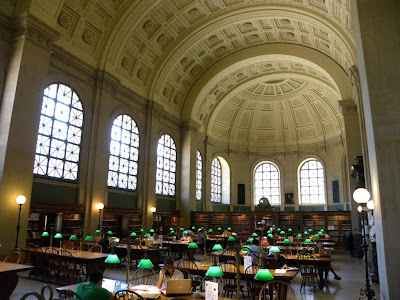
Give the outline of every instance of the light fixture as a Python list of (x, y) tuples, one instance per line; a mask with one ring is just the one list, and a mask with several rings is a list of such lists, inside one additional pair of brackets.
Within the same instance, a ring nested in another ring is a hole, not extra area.
[(291, 244), (291, 240), (289, 239), (285, 239), (283, 242), (283, 243), (289, 245), (287, 244)]
[(132, 237), (136, 238), (137, 236), (138, 235), (134, 232), (133, 232), (129, 235)]
[(108, 255), (105, 261), (105, 263), (120, 263), (120, 260), (118, 256), (116, 255), (118, 254), (112, 253)]
[(281, 230), (281, 228), (279, 228), (278, 227), (277, 232), (280, 232)]
[(314, 234), (314, 236), (313, 237), (317, 239), (319, 238), (319, 234)]
[(101, 227), (101, 213), (104, 208), (104, 204), (100, 202), (100, 203), (97, 204), (97, 208), (99, 209), (98, 226), (99, 231), (101, 229), (100, 225)]
[(108, 235), (112, 235), (114, 233), (110, 230), (108, 231), (107, 232)]
[(174, 230), (171, 226), (170, 229), (170, 231), (173, 231)]
[(194, 227), (193, 225), (191, 229), (194, 231), (196, 230), (195, 225)]
[(220, 227), (218, 227), (218, 231), (222, 231), (222, 228)]
[(281, 252), (280, 248), (276, 246), (272, 246), (269, 250), (269, 252), (274, 253), (280, 253)]
[(290, 228), (286, 231), (291, 232), (292, 232), (292, 229)]
[(271, 273), (268, 269), (259, 269), (256, 274), (254, 278), (255, 280), (262, 281), (269, 281), (274, 279), (273, 275)]
[(188, 233), (187, 229), (186, 231), (185, 229), (183, 232), (184, 235), (187, 235)]
[(228, 227), (227, 230), (230, 231), (232, 230), (231, 227)]
[(198, 245), (194, 242), (191, 242), (188, 246), (189, 249), (198, 249)]
[(241, 251), (247, 252), (251, 251), (250, 247), (246, 245), (242, 247)]
[(44, 231), (41, 236), (44, 237), (49, 237), (50, 236), (48, 232), (46, 231)]
[(367, 207), (368, 209), (373, 210), (374, 208), (374, 201), (371, 199), (367, 201)]
[(308, 233), (312, 233), (313, 231), (314, 230), (310, 228), (308, 231)]
[(227, 241), (230, 242), (235, 242), (236, 241), (234, 237), (232, 236), (230, 236)]
[(150, 233), (154, 233), (156, 231), (154, 229), (150, 229), (149, 231)]
[(358, 212), (360, 212), (360, 214), (363, 210), (362, 206), (360, 204), (357, 208)]
[(70, 236), (70, 240), (78, 240), (78, 237), (74, 234)]
[(247, 239), (248, 244), (249, 243), (252, 243), (254, 239), (254, 238), (251, 237)]
[(269, 238), (273, 238), (273, 234), (271, 233), (270, 233), (266, 236)]
[(254, 237), (258, 237), (258, 234), (254, 232), (252, 235)]
[(150, 233), (146, 233), (144, 236), (144, 238), (148, 238), (151, 237)]
[(281, 231), (280, 234), (281, 235), (285, 235), (285, 231)]
[(353, 193), (353, 198), (355, 201), (356, 202), (360, 204), (363, 203), (367, 203), (370, 199), (370, 195), (369, 191), (364, 188), (357, 188)]
[(86, 236), (85, 241), (88, 242), (93, 242), (94, 240), (92, 236), (91, 235), (87, 235), (89, 236)]
[(302, 238), (302, 234), (300, 232), (297, 236), (297, 238)]
[(156, 212), (156, 210), (157, 210), (155, 206), (152, 206), (154, 207), (150, 207), (152, 208), (150, 209), (152, 213)]
[(211, 233), (213, 232), (213, 229), (211, 228), (207, 231)]
[(18, 247), (18, 241), (20, 226), (20, 218), (22, 205), (26, 202), (26, 197), (24, 195), (20, 195), (16, 198), (16, 202), (19, 206), (18, 222), (17, 225), (16, 229), (17, 231), (15, 245), (16, 250)]
[(180, 231), (184, 231), (184, 228), (182, 227), (181, 226)]
[(224, 274), (220, 267), (218, 266), (210, 266), (205, 275), (211, 277), (220, 277), (224, 276)]
[(221, 244), (215, 244), (212, 249), (214, 251), (219, 251), (223, 250), (223, 248)]
[(54, 238), (59, 239), (60, 239), (60, 246), (59, 244), (61, 250), (61, 240), (63, 237), (61, 233), (57, 233), (54, 237)]
[(304, 242), (306, 244), (311, 244), (312, 243), (311, 239), (305, 239)]
[(139, 263), (137, 267), (140, 268), (154, 268), (154, 266), (150, 259), (144, 258), (139, 262)]
[(169, 233), (172, 235), (176, 234), (175, 233), (175, 231), (173, 230)]

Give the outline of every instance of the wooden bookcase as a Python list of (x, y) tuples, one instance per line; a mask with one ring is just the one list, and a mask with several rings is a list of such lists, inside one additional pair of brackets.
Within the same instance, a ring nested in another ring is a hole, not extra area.
[(171, 231), (169, 230), (171, 227), (178, 231), (179, 223), (179, 212), (156, 212), (154, 213), (153, 214), (153, 224), (152, 228), (157, 232), (160, 234), (167, 234)]
[(138, 233), (142, 225), (142, 209), (133, 209), (115, 208), (105, 207), (103, 211), (102, 226), (102, 232), (105, 233), (112, 230), (114, 236), (121, 237), (119, 238), (127, 237), (134, 231)]

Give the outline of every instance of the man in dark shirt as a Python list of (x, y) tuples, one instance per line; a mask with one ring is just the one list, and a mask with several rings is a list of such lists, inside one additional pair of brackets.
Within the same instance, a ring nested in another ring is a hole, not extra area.
[(109, 253), (110, 243), (110, 235), (107, 234), (106, 236), (99, 241), (99, 245), (103, 246), (102, 247), (102, 252), (105, 253)]
[[(78, 294), (82, 300), (111, 300), (115, 297), (111, 292), (101, 287), (102, 281), (103, 276), (101, 272), (96, 270), (90, 274), (89, 278), (89, 282), (79, 284), (76, 290), (76, 294)], [(74, 295), (74, 300), (76, 300), (76, 298)]]

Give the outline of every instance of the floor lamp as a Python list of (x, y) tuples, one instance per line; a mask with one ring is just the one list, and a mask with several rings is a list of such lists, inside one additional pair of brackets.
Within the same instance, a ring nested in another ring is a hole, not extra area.
[(18, 241), (20, 226), (20, 218), (22, 205), (26, 202), (26, 197), (22, 195), (19, 195), (16, 199), (17, 204), (19, 204), (19, 211), (17, 227), (16, 226), (17, 231), (15, 245), (16, 250), (18, 247)]
[(366, 299), (370, 300), (374, 299), (375, 292), (371, 287), (369, 278), (368, 263), (368, 246), (366, 242), (365, 229), (365, 212), (366, 206), (370, 199), (370, 195), (369, 191), (364, 188), (359, 188), (354, 191), (353, 196), (354, 200), (359, 204), (358, 210), (361, 214), (362, 238), (362, 244), (361, 246), (363, 250), (365, 259), (365, 263), (366, 281), (365, 288), (360, 290), (361, 299)]

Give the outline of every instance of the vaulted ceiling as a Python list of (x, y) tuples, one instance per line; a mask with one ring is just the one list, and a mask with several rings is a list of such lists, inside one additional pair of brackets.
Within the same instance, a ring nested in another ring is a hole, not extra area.
[[(200, 124), (200, 130), (214, 139), (231, 147), (252, 149), (300, 147), (304, 145), (314, 145), (339, 139), (343, 128), (338, 107), (338, 100), (350, 97), (347, 75), (349, 69), (355, 62), (355, 54), (350, 5), (350, 0), (213, 0), (204, 1), (184, 0), (133, 1), (129, 0), (77, 0), (59, 1), (37, 0), (31, 3), (30, 12), (62, 34), (56, 45), (96, 68), (105, 70), (117, 77), (122, 84), (144, 97), (158, 102), (172, 115), (183, 120), (192, 120)], [(2, 8), (12, 10), (13, 1)]]

